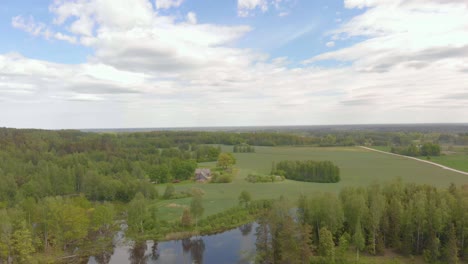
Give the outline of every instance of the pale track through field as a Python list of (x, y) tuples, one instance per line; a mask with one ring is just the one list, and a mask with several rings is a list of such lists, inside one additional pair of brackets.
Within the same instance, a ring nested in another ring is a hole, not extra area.
[(397, 154), (383, 151), (370, 148), (362, 146), (360, 146), (361, 148), (372, 151), (390, 155), (402, 157), (415, 160), (421, 162), (427, 163), (441, 168), (465, 175), (468, 175), (468, 172), (466, 172), (454, 169), (437, 163), (413, 157)]

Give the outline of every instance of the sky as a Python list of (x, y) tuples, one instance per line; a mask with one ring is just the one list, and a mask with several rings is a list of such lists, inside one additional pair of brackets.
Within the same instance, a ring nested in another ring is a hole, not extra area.
[(0, 0), (0, 127), (61, 129), (76, 128), (186, 127), (357, 124), (414, 123), (451, 123), (468, 122), (468, 0), (175, 0)]

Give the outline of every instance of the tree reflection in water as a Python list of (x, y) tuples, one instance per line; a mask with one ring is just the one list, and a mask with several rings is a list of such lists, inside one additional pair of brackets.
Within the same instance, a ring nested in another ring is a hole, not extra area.
[(143, 242), (135, 242), (132, 248), (130, 249), (129, 250), (129, 259), (131, 264), (142, 264), (147, 263), (148, 257), (149, 256), (145, 256), (145, 253), (147, 249), (147, 245), (146, 241), (141, 241)]
[(107, 264), (109, 263), (111, 258), (114, 253), (114, 249), (113, 247), (109, 250), (105, 250), (103, 251), (99, 254), (94, 256), (95, 259), (98, 264)]
[(245, 224), (239, 227), (239, 229), (244, 237), (245, 236), (246, 236), (250, 234), (252, 230), (252, 223), (247, 223), (249, 224)]
[(151, 251), (151, 260), (155, 261), (159, 259), (160, 254), (159, 253), (158, 246), (158, 242), (157, 244), (156, 240), (152, 246)]
[(189, 239), (183, 239), (182, 242), (182, 248), (185, 253), (189, 252), (190, 251), (192, 263), (200, 264), (203, 263), (203, 257), (205, 249), (205, 244), (202, 238), (198, 237), (199, 238)]

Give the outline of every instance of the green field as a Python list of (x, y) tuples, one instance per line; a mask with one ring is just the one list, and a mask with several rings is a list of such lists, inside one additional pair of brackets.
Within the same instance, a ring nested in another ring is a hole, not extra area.
[[(463, 171), (468, 172), (468, 148), (459, 146), (455, 147), (450, 147), (450, 151), (448, 146), (442, 146), (442, 156), (434, 156), (430, 157), (430, 161), (452, 168)], [(390, 152), (390, 147), (386, 146), (374, 146), (371, 148), (378, 150)], [(426, 159), (426, 157), (417, 157), (421, 159)]]
[[(374, 183), (384, 183), (393, 181), (400, 177), (404, 182), (412, 182), (422, 184), (429, 184), (443, 188), (448, 187), (450, 183), (460, 184), (468, 184), (468, 176), (445, 170), (438, 167), (402, 157), (393, 156), (374, 152), (355, 147), (320, 148), (316, 147), (256, 147), (256, 153), (234, 153), (237, 160), (236, 167), (240, 170), (232, 183), (224, 184), (210, 184), (186, 183), (175, 185), (178, 192), (189, 188), (196, 187), (205, 191), (204, 200), (205, 216), (222, 211), (237, 204), (239, 193), (243, 190), (249, 191), (254, 199), (277, 198), (282, 195), (292, 200), (296, 199), (302, 193), (307, 195), (319, 192), (337, 192), (345, 186), (364, 186)], [(298, 182), (287, 180), (283, 182), (269, 183), (249, 183), (243, 179), (251, 172), (264, 173), (270, 173), (272, 161), (291, 160), (330, 160), (341, 168), (341, 181), (337, 183), (318, 183)], [(167, 220), (178, 219), (182, 212), (182, 206), (189, 205), (191, 198), (158, 202), (159, 215)], [(164, 192), (165, 186), (158, 186), (160, 195)], [(215, 163), (203, 163), (202, 166), (213, 165)], [(225, 147), (224, 151), (232, 150), (232, 148)]]

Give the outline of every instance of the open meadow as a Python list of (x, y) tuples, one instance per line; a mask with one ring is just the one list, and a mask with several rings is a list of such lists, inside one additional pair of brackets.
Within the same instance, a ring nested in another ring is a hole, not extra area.
[[(220, 184), (181, 183), (174, 186), (178, 192), (194, 187), (202, 189), (205, 193), (204, 198), (205, 216), (220, 212), (237, 204), (240, 192), (246, 190), (252, 194), (253, 199), (259, 199), (278, 198), (282, 195), (293, 201), (297, 199), (300, 194), (308, 195), (319, 192), (337, 192), (346, 186), (365, 186), (376, 183), (382, 184), (400, 179), (405, 182), (411, 182), (421, 184), (429, 184), (441, 188), (447, 188), (452, 182), (459, 185), (468, 184), (468, 176), (449, 171), (432, 165), (405, 158), (378, 153), (356, 147), (332, 147), (328, 148), (312, 147), (256, 147), (256, 153), (234, 153), (237, 160), (236, 168), (238, 172), (232, 183)], [(258, 173), (269, 174), (273, 163), (283, 160), (315, 160), (320, 161), (329, 160), (336, 164), (341, 169), (341, 181), (337, 183), (321, 183), (299, 182), (287, 180), (283, 182), (267, 183), (250, 183), (244, 180), (249, 173)], [(158, 201), (159, 215), (166, 220), (178, 219), (182, 213), (183, 207), (189, 205), (192, 198)], [(160, 194), (164, 193), (165, 185), (161, 185), (157, 187)], [(222, 151), (232, 151), (232, 147), (224, 146)], [(216, 163), (202, 163), (201, 166), (214, 166)]]
[[(468, 148), (465, 146), (453, 146), (441, 145), (441, 156), (431, 156), (429, 161), (433, 162), (461, 171), (468, 172)], [(387, 146), (372, 146), (372, 148), (377, 150), (389, 152), (391, 151), (391, 148)], [(416, 157), (422, 159), (426, 159), (426, 157)]]

